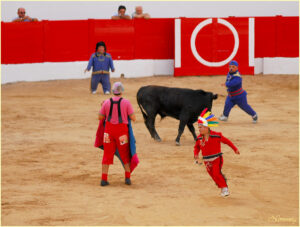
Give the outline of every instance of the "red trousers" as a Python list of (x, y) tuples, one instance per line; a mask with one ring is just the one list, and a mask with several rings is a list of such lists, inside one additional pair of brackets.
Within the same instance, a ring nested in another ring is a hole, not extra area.
[(212, 178), (215, 182), (219, 188), (227, 187), (226, 179), (222, 173), (221, 171), (223, 164), (223, 157), (221, 156), (216, 159), (212, 161), (204, 161), (204, 163), (206, 167), (207, 171)]
[(104, 149), (104, 153), (103, 157), (102, 164), (113, 164), (113, 160), (115, 152), (116, 152), (116, 148), (118, 149), (120, 156), (124, 164), (130, 163), (129, 137), (128, 134), (128, 125), (126, 124), (112, 124), (108, 122), (106, 122), (103, 141)]

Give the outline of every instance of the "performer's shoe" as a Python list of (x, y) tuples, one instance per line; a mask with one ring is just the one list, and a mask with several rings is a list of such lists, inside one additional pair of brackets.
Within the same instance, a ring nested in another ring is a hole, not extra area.
[(229, 118), (223, 115), (222, 114), (219, 118), (220, 121), (227, 121), (228, 119)]
[(131, 179), (129, 178), (125, 178), (125, 184), (127, 185), (131, 185)]
[(96, 91), (92, 91), (92, 94), (96, 94)]
[(229, 194), (228, 187), (225, 187), (221, 189), (221, 196), (224, 197), (229, 196), (230, 192)]
[(255, 115), (252, 117), (254, 125), (256, 122), (257, 124), (258, 118), (257, 113), (256, 115)]
[(108, 91), (107, 91), (103, 94), (108, 95), (111, 93)]
[(109, 182), (104, 180), (101, 180), (101, 184), (99, 185), (104, 186), (110, 185), (109, 184)]

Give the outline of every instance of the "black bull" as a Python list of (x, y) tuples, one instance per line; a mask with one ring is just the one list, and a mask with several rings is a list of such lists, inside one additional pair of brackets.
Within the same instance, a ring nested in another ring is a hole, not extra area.
[(155, 120), (157, 113), (163, 118), (169, 116), (180, 120), (178, 132), (176, 139), (176, 144), (180, 146), (180, 138), (183, 132), (186, 125), (187, 125), (192, 134), (195, 140), (197, 138), (193, 124), (193, 123), (197, 121), (198, 117), (202, 111), (206, 108), (211, 111), (213, 99), (217, 99), (218, 95), (211, 92), (207, 92), (202, 90), (197, 90), (177, 88), (172, 88), (160, 86), (151, 86), (147, 86), (141, 87), (137, 93), (137, 101), (143, 115), (145, 124), (149, 131), (152, 137), (157, 141), (161, 141), (161, 140), (155, 128)]

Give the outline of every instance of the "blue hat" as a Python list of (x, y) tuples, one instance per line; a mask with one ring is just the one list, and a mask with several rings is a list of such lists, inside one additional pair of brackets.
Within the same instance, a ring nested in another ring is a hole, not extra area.
[(229, 65), (234, 65), (238, 67), (238, 62), (234, 60), (233, 60), (231, 61), (230, 61)]

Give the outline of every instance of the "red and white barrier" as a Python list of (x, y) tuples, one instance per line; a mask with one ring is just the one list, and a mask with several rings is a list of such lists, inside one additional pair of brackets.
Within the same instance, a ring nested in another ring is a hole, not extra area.
[(177, 76), (202, 75), (221, 75), (228, 70), (228, 63), (235, 58), (239, 63), (240, 70), (245, 74), (254, 75), (254, 18), (233, 18), (223, 19), (219, 18), (199, 19), (180, 18), (175, 20), (175, 64), (174, 75)]
[[(111, 74), (112, 77), (119, 77), (122, 72), (128, 77), (135, 77), (157, 75), (178, 75), (179, 70), (178, 63), (187, 70), (185, 75), (195, 75), (226, 74), (227, 70), (226, 64), (233, 58), (239, 61), (242, 74), (264, 73), (279, 74), (299, 74), (298, 64), (299, 54), (299, 17), (278, 17), (265, 17), (247, 18), (243, 17), (215, 18), (182, 18), (176, 19), (170, 18), (160, 19), (120, 21), (106, 20), (48, 21), (25, 23), (1, 23), (2, 30), (1, 37), (2, 46), (1, 51), (2, 84), (10, 82), (60, 79), (83, 78), (90, 77), (82, 73), (90, 56), (94, 51), (96, 43), (101, 40), (107, 43), (108, 52), (113, 56), (116, 67), (116, 72)], [(180, 20), (180, 40), (174, 30), (179, 26), (178, 20)], [(173, 47), (177, 47), (179, 42), (181, 50)]]

